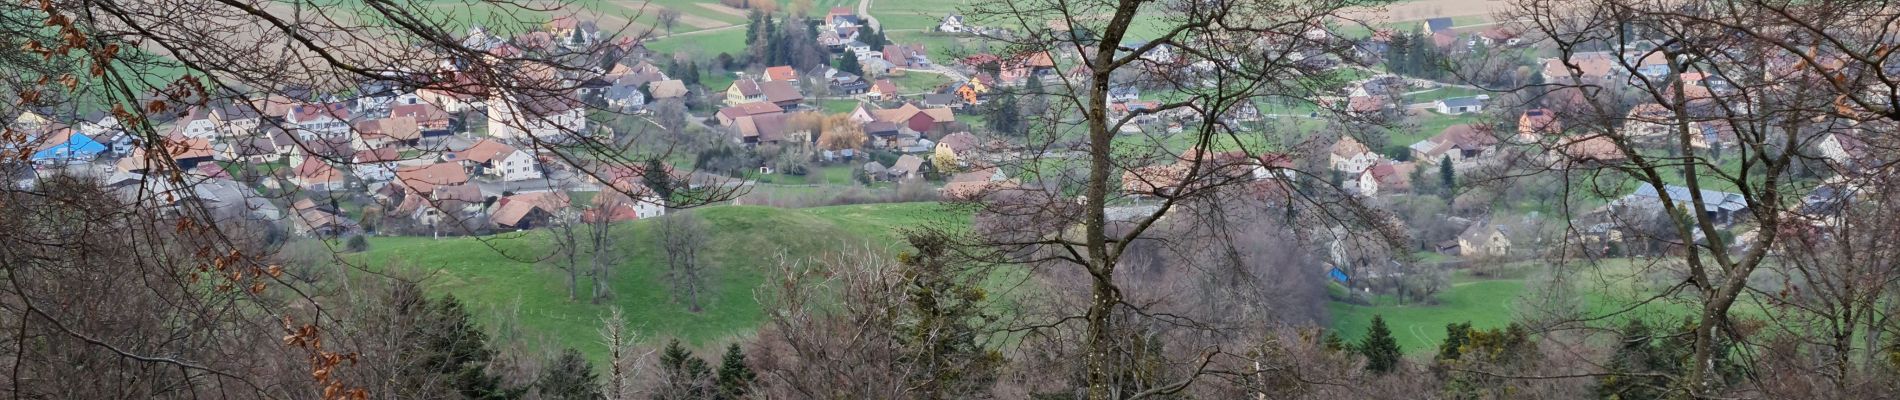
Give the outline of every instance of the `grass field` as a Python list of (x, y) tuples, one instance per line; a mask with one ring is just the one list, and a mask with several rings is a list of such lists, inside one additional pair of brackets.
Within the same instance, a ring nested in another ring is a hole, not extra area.
[(1335, 302), (1328, 304), (1333, 318), (1332, 328), (1349, 341), (1355, 341), (1363, 336), (1374, 315), (1381, 315), (1392, 330), (1401, 348), (1408, 354), (1430, 354), (1445, 337), (1445, 324), (1471, 322), (1475, 328), (1497, 328), (1508, 324), (1513, 318), (1513, 305), (1525, 288), (1524, 280), (1479, 280), (1463, 278), (1455, 280), (1452, 288), (1438, 296), (1439, 303), (1434, 305), (1397, 305), (1391, 298), (1384, 298), (1376, 305), (1364, 306)]
[(860, 101), (851, 99), (825, 99), (819, 101), (820, 109), (827, 113), (850, 113), (862, 103)]
[(599, 355), (597, 329), (611, 306), (619, 306), (646, 340), (675, 336), (694, 343), (716, 342), (732, 336), (750, 334), (764, 318), (753, 296), (777, 256), (803, 257), (869, 243), (880, 248), (893, 248), (898, 229), (919, 226), (959, 226), (969, 221), (932, 202), (793, 209), (742, 206), (710, 207), (695, 211), (707, 221), (712, 236), (706, 254), (716, 269), (702, 312), (690, 313), (685, 305), (672, 301), (662, 279), (664, 266), (651, 223), (642, 221), (616, 227), (623, 238), (622, 249), (629, 254), (610, 284), (616, 295), (610, 304), (594, 305), (585, 300), (591, 281), (582, 280), (582, 301), (568, 302), (562, 273), (550, 266), (533, 264), (532, 260), (547, 256), (551, 245), (544, 232), (435, 240), (424, 237), (388, 237), (371, 239), (371, 249), (362, 261), (373, 266), (397, 260), (432, 273), (426, 284), (438, 293), (452, 294), (464, 300), (491, 325), (510, 313), (533, 335), (545, 335), (547, 345), (583, 349), (586, 354)]

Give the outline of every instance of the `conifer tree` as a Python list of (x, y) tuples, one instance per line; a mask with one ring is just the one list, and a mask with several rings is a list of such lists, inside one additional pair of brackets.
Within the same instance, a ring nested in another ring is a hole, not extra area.
[(590, 363), (577, 351), (571, 348), (563, 351), (545, 371), (537, 384), (540, 397), (547, 399), (580, 400), (594, 400), (602, 396), (597, 377)]
[(1357, 347), (1361, 354), (1367, 358), (1366, 369), (1377, 373), (1387, 373), (1396, 369), (1402, 355), (1401, 350), (1386, 323), (1380, 315), (1375, 315), (1365, 337)]
[(672, 339), (661, 353), (660, 366), (665, 380), (660, 388), (656, 389), (653, 398), (657, 400), (699, 400), (711, 398), (713, 393), (711, 369), (704, 360), (690, 353), (677, 339)]
[(1440, 188), (1442, 197), (1448, 202), (1455, 198), (1457, 193), (1456, 176), (1455, 169), (1449, 156), (1445, 154), (1440, 161), (1439, 166)]
[(858, 59), (855, 51), (847, 49), (842, 55), (837, 68), (840, 71), (860, 76), (864, 76), (862, 65)]
[(722, 400), (735, 400), (744, 398), (756, 375), (745, 362), (745, 356), (738, 343), (730, 344), (723, 357), (716, 377), (717, 393), (715, 393), (716, 398)]

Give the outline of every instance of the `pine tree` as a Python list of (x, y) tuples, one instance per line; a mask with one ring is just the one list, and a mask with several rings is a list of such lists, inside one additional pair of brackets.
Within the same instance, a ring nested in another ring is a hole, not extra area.
[(1447, 324), (1447, 337), (1440, 347), (1436, 360), (1456, 360), (1460, 358), (1464, 347), (1469, 342), (1470, 334), (1472, 328), (1469, 322), (1457, 323)]
[(1456, 183), (1456, 175), (1455, 168), (1448, 154), (1440, 160), (1439, 167), (1441, 197), (1448, 202), (1455, 198), (1458, 189)]
[(941, 233), (925, 231), (907, 235), (907, 240), (917, 252), (899, 254), (899, 273), (908, 278), (905, 283), (906, 303), (899, 341), (902, 348), (899, 357), (919, 367), (910, 373), (918, 399), (969, 398), (988, 391), (1001, 364), (1000, 356), (981, 345), (977, 340), (986, 334), (977, 321), (991, 320), (984, 310), (984, 289), (980, 286), (981, 276), (950, 260), (951, 240)]
[(487, 374), (486, 367), (493, 357), (493, 351), (486, 346), (486, 334), (457, 299), (451, 295), (440, 300), (426, 303), (425, 311), (409, 335), (420, 346), (404, 351), (403, 359), (410, 360), (409, 370), (403, 374), (413, 379), (427, 381), (446, 380), (453, 389), (470, 399), (496, 399), (517, 397), (528, 388), (503, 388), (499, 376)]
[(989, 102), (989, 117), (987, 121), (988, 127), (994, 132), (1006, 135), (1015, 135), (1021, 132), (1020, 128), (1021, 120), (1020, 110), (1015, 96), (1002, 96), (1000, 100)]
[(672, 339), (661, 354), (660, 366), (665, 377), (664, 387), (656, 388), (653, 398), (657, 400), (697, 400), (712, 398), (712, 371), (704, 360), (690, 353), (677, 339)]
[(1350, 344), (1346, 342), (1340, 337), (1336, 331), (1332, 331), (1327, 333), (1322, 342), (1323, 348), (1328, 351), (1335, 352), (1355, 351)]
[(748, 46), (754, 44), (759, 38), (761, 20), (764, 14), (755, 9), (749, 12), (745, 42)]
[(577, 350), (565, 349), (545, 372), (537, 384), (539, 393), (543, 399), (595, 400), (602, 396), (597, 377), (590, 364)]
[(722, 400), (735, 400), (744, 398), (756, 375), (745, 363), (745, 357), (739, 345), (735, 343), (730, 345), (722, 358), (720, 367), (717, 373), (715, 398)]
[(847, 49), (842, 55), (837, 68), (840, 71), (860, 76), (864, 76), (862, 65), (858, 59), (855, 51)]
[(1395, 370), (1403, 353), (1381, 315), (1375, 315), (1365, 337), (1357, 347), (1361, 354), (1367, 358), (1366, 369), (1377, 373), (1386, 373)]

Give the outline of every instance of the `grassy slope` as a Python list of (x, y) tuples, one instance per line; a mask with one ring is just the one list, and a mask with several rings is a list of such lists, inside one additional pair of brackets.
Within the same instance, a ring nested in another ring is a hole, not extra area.
[[(750, 332), (764, 319), (752, 296), (776, 256), (806, 257), (841, 248), (877, 243), (887, 247), (895, 241), (896, 229), (924, 224), (967, 224), (967, 218), (958, 218), (934, 203), (906, 203), (793, 210), (738, 206), (709, 207), (698, 211), (709, 223), (712, 238), (707, 256), (717, 268), (702, 313), (689, 313), (683, 304), (673, 303), (662, 281), (664, 265), (650, 222), (639, 222), (616, 227), (630, 256), (617, 271), (611, 285), (617, 296), (608, 306), (567, 301), (562, 274), (550, 266), (535, 265), (527, 260), (546, 256), (549, 247), (546, 235), (534, 234), (436, 240), (411, 237), (372, 239), (371, 262), (399, 258), (417, 267), (436, 272), (430, 287), (465, 299), (483, 316), (492, 319), (513, 312), (528, 331), (547, 335), (548, 344), (590, 350), (598, 346), (597, 330), (610, 305), (622, 308), (631, 322), (647, 337), (678, 336), (700, 344)], [(582, 298), (592, 281), (582, 280)]]

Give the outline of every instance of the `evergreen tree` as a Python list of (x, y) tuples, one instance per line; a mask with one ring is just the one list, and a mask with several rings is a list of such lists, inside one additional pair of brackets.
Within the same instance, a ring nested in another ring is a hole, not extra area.
[(677, 339), (672, 339), (663, 351), (659, 361), (665, 380), (662, 387), (656, 388), (653, 398), (657, 400), (694, 400), (711, 399), (713, 392), (712, 372), (707, 363), (684, 348)]
[(1014, 136), (1022, 132), (1020, 110), (1016, 96), (1001, 96), (999, 100), (988, 102), (989, 112), (989, 117), (986, 122), (988, 127), (994, 132), (1001, 134)]
[(1463, 349), (1470, 340), (1470, 333), (1472, 328), (1469, 322), (1457, 323), (1447, 324), (1447, 337), (1441, 345), (1436, 359), (1441, 361), (1448, 360), (1458, 360), (1461, 356)]
[(1654, 399), (1663, 398), (1669, 386), (1666, 377), (1638, 376), (1639, 373), (1668, 371), (1667, 365), (1674, 363), (1659, 359), (1664, 357), (1654, 338), (1654, 331), (1640, 320), (1632, 319), (1620, 330), (1618, 346), (1606, 366), (1607, 373), (1598, 379), (1597, 394), (1600, 399)]
[(1449, 155), (1444, 155), (1440, 161), (1439, 168), (1441, 197), (1448, 202), (1452, 201), (1457, 194), (1456, 175), (1455, 169)]
[(1336, 331), (1330, 331), (1323, 339), (1323, 348), (1329, 351), (1334, 352), (1355, 351), (1350, 344), (1346, 342), (1340, 337)]
[(917, 399), (971, 398), (988, 391), (1002, 362), (1000, 355), (982, 346), (977, 340), (986, 334), (978, 324), (993, 318), (985, 313), (983, 299), (987, 296), (981, 286), (982, 276), (951, 262), (950, 253), (952, 244), (947, 236), (934, 232), (920, 232), (907, 235), (907, 240), (917, 252), (899, 254), (901, 276), (909, 277), (905, 283), (906, 305), (900, 328), (899, 342), (902, 347), (900, 358), (919, 368), (911, 372), (911, 380), (916, 387)]
[(581, 400), (594, 400), (602, 396), (597, 376), (593, 370), (591, 364), (577, 351), (571, 348), (564, 350), (561, 354), (547, 369), (537, 384), (539, 394), (546, 399)]
[(701, 76), (699, 68), (696, 63), (697, 62), (688, 60), (684, 75), (681, 79), (682, 83), (688, 85), (697, 85), (701, 84)]
[(1367, 358), (1366, 370), (1382, 374), (1395, 370), (1398, 366), (1402, 353), (1400, 348), (1381, 315), (1375, 315), (1365, 337), (1357, 347), (1360, 353)]
[(720, 367), (717, 373), (716, 380), (717, 392), (714, 397), (721, 400), (735, 400), (744, 398), (756, 375), (745, 363), (745, 357), (739, 345), (735, 343), (730, 345), (722, 358)]
[(663, 202), (662, 206), (666, 206), (665, 202), (672, 201), (677, 185), (669, 174), (665, 163), (658, 159), (650, 159), (645, 163), (642, 173), (642, 178), (646, 187), (652, 190)]
[(873, 50), (880, 50), (889, 43), (884, 34), (879, 30), (873, 27), (865, 26), (863, 32), (860, 36), (860, 41), (866, 44)]
[(840, 71), (860, 76), (864, 76), (863, 69), (855, 51), (847, 49), (842, 55), (838, 63), (837, 69)]
[(486, 367), (493, 357), (493, 351), (486, 346), (487, 335), (474, 321), (459, 300), (451, 295), (440, 300), (426, 303), (424, 314), (420, 316), (410, 335), (419, 346), (407, 350), (402, 357), (412, 361), (405, 376), (423, 380), (446, 380), (455, 391), (470, 399), (505, 399), (519, 396), (527, 388), (503, 388), (499, 376), (487, 374)]
[(763, 14), (755, 9), (748, 12), (748, 20), (745, 41), (746, 45), (752, 45), (759, 39), (760, 27)]

